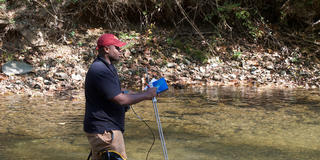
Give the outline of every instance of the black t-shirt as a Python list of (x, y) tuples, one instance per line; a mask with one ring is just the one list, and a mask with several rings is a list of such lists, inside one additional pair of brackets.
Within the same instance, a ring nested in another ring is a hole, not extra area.
[(121, 93), (121, 88), (117, 72), (112, 64), (108, 64), (104, 58), (98, 56), (91, 65), (87, 73), (85, 83), (85, 89), (86, 105), (84, 123), (84, 131), (88, 133), (104, 133), (104, 131), (116, 130), (120, 130), (124, 133), (124, 127), (125, 107), (115, 103), (111, 101), (111, 99)]

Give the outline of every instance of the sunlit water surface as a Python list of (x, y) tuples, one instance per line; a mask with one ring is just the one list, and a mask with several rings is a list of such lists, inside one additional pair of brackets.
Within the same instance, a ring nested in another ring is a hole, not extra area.
[[(320, 90), (263, 90), (243, 88), (213, 88), (205, 90), (200, 89), (178, 90), (172, 89), (158, 97), (158, 105), (163, 128), (168, 150), (169, 159), (174, 160), (309, 160), (320, 160)], [(82, 130), (82, 123), (84, 111), (84, 100), (83, 95), (77, 96), (72, 99), (68, 96), (57, 98), (52, 97), (40, 98), (32, 98), (16, 95), (0, 95), (0, 160), (85, 160), (90, 150), (87, 140)], [(127, 153), (130, 160), (141, 160), (146, 159), (147, 152), (153, 141), (153, 137), (147, 126), (130, 110), (127, 114), (125, 138)], [(149, 156), (149, 160), (164, 160), (157, 130), (151, 100), (133, 106), (135, 111), (151, 126), (156, 136), (156, 141)]]

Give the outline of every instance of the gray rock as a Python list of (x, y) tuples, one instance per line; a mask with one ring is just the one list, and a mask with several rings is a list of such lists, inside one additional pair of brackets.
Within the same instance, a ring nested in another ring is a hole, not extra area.
[(77, 74), (72, 74), (72, 79), (80, 81), (78, 80), (82, 80), (82, 76)]
[(308, 73), (304, 70), (300, 70), (300, 75), (307, 75)]
[(241, 80), (245, 80), (247, 78), (243, 75), (242, 75), (238, 78)]
[(201, 67), (200, 66), (200, 71), (201, 73), (205, 73), (206, 72), (205, 68)]
[(39, 83), (34, 83), (36, 84), (32, 87), (35, 89), (41, 89), (42, 87), (43, 86)]
[(268, 63), (266, 68), (269, 70), (274, 70), (274, 65), (272, 63)]
[(22, 81), (18, 80), (14, 82), (16, 83), (14, 84), (19, 84), (17, 85), (23, 84)]
[(213, 78), (213, 80), (219, 81), (223, 78), (219, 75), (214, 75)]
[(238, 77), (234, 74), (230, 74), (230, 79), (236, 79)]
[(283, 76), (287, 75), (286, 72), (287, 71), (281, 71), (281, 75), (285, 75)]
[(191, 65), (192, 64), (189, 60), (185, 59), (182, 61), (187, 65)]
[(168, 68), (172, 68), (176, 66), (178, 64), (174, 63), (168, 63), (167, 66)]
[(6, 63), (2, 66), (2, 72), (7, 75), (16, 75), (28, 73), (32, 71), (33, 69), (34, 68), (30, 65), (26, 63), (17, 61), (10, 61)]
[(209, 67), (214, 68), (219, 66), (219, 64), (215, 63), (213, 63), (209, 65), (211, 66)]
[(52, 83), (52, 82), (48, 80), (45, 80), (43, 81), (45, 85), (51, 85)]
[(67, 74), (62, 72), (59, 72), (54, 74), (56, 78), (60, 80), (64, 80), (68, 79), (68, 75)]
[(208, 78), (212, 75), (208, 73), (203, 75), (205, 78)]
[(197, 75), (193, 78), (196, 80), (202, 80), (202, 77), (198, 75)]

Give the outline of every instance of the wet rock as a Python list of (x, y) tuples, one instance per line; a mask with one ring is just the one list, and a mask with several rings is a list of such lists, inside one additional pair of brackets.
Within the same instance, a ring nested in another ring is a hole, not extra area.
[(10, 61), (6, 63), (2, 66), (2, 72), (7, 75), (16, 75), (28, 73), (32, 71), (33, 69), (34, 68), (30, 65), (26, 63), (17, 61)]

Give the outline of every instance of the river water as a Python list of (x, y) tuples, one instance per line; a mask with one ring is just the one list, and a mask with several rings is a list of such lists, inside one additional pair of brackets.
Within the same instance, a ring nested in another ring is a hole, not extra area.
[[(236, 88), (220, 87), (208, 89), (190, 89), (178, 90), (172, 89), (158, 97), (158, 106), (168, 150), (169, 159), (174, 160), (301, 160), (320, 160), (320, 90), (280, 90), (245, 88)], [(70, 98), (70, 96), (33, 98), (19, 95), (0, 95), (0, 160), (75, 160), (86, 159), (90, 149), (87, 140), (82, 131), (82, 123), (84, 111), (84, 99), (82, 94)], [(130, 160), (141, 160), (146, 159), (147, 152), (153, 141), (152, 134), (146, 125), (138, 119), (131, 109), (127, 112), (125, 137), (127, 154)], [(149, 160), (164, 160), (158, 134), (151, 100), (146, 101), (133, 106), (134, 110), (151, 126), (156, 138), (155, 143), (149, 156)]]

